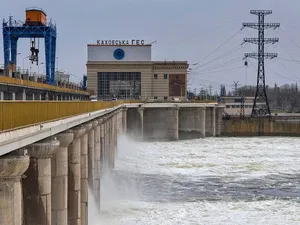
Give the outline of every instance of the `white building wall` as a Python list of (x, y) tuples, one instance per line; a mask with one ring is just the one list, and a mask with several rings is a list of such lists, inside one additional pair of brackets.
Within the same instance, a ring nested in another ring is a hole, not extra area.
[[(87, 52), (88, 50), (88, 61), (151, 61), (151, 45), (137, 46), (110, 46), (92, 45), (88, 45)], [(122, 49), (125, 53), (125, 57), (121, 60), (119, 60), (115, 59), (114, 55), (114, 51), (119, 48)]]

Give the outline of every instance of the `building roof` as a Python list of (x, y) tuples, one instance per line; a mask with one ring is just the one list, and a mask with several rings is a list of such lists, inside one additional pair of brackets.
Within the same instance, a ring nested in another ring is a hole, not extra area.
[(100, 47), (105, 46), (115, 47), (119, 47), (123, 46), (121, 47), (128, 46), (141, 47), (148, 46), (148, 47), (153, 45), (149, 44), (139, 45), (106, 45), (92, 44), (87, 44), (87, 46), (96, 46)]
[(114, 65), (112, 64), (120, 65), (124, 64), (129, 65), (133, 65), (137, 64), (144, 65), (152, 65), (157, 68), (161, 67), (177, 65), (177, 66), (180, 65), (186, 67), (187, 69), (189, 65), (187, 61), (87, 61), (86, 65), (96, 64), (101, 65), (102, 64), (109, 65), (107, 64)]

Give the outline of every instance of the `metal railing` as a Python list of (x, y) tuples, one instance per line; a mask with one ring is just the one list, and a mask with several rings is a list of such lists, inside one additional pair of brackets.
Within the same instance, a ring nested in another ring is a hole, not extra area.
[[(77, 115), (85, 113), (92, 112), (103, 109), (111, 108), (117, 106), (121, 104), (142, 103), (147, 103), (146, 101), (138, 100), (124, 100), (120, 101), (0, 101), (0, 132), (11, 130), (46, 122), (51, 121), (58, 120)], [(200, 103), (209, 103), (209, 101), (202, 102)], [(188, 102), (177, 102), (180, 103), (190, 103)], [(195, 101), (195, 103), (199, 103), (199, 101)]]
[(89, 101), (72, 101), (68, 102), (64, 101), (0, 101), (0, 132), (6, 131), (33, 125), (49, 121), (53, 121), (85, 113), (92, 112), (103, 109), (110, 108), (126, 103), (122, 101), (93, 102)]
[(68, 88), (50, 85), (43, 83), (36, 82), (20, 79), (10, 77), (6, 76), (0, 76), (0, 83), (2, 83), (10, 85), (17, 85), (22, 86), (35, 88), (40, 89), (44, 89), (46, 90), (58, 92), (73, 93), (84, 95), (90, 95), (90, 93), (86, 91), (79, 90)]

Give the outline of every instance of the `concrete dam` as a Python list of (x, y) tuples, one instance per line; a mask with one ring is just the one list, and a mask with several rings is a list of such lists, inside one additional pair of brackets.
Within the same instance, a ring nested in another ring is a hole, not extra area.
[(203, 138), (209, 136), (220, 136), (222, 131), (222, 113), (223, 107), (216, 104), (172, 104), (122, 104), (111, 108), (95, 111), (61, 119), (22, 127), (1, 132), (0, 139), (0, 225), (9, 225), (88, 225), (88, 189), (90, 189), (99, 207), (100, 207), (100, 185), (103, 174), (111, 172), (114, 168), (118, 137), (126, 133), (140, 140), (177, 140), (183, 138)]

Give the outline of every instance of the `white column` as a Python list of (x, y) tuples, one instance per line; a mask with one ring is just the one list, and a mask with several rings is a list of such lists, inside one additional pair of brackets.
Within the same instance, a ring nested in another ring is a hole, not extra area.
[(81, 225), (88, 225), (88, 133), (91, 129), (92, 127), (92, 123), (88, 123), (83, 125), (86, 131), (84, 135), (82, 136), (81, 141), (81, 216), (82, 220), (81, 221)]
[(69, 163), (68, 184), (68, 225), (81, 225), (81, 168), (81, 138), (85, 133), (85, 128), (81, 125), (70, 130), (74, 135), (74, 139), (72, 143), (71, 143), (69, 147), (68, 158)]
[(23, 89), (22, 96), (22, 100), (25, 101), (26, 101), (26, 93), (25, 89)]
[(51, 160), (51, 172), (52, 180), (51, 185), (52, 193), (51, 197), (52, 205), (52, 225), (68, 225), (68, 193), (68, 148), (69, 144), (73, 141), (74, 135), (73, 133), (61, 133), (56, 135), (57, 139), (60, 143), (59, 147), (54, 154)]

